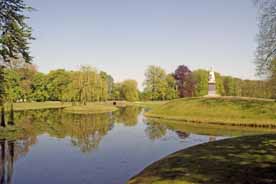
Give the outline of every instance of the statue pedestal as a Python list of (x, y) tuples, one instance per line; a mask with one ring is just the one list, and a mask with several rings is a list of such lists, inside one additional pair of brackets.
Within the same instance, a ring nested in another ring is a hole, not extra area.
[(208, 83), (208, 96), (217, 96), (216, 89), (216, 83)]

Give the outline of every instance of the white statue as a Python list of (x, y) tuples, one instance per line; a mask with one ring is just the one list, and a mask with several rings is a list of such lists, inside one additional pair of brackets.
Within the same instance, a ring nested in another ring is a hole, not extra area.
[(213, 69), (212, 67), (209, 73), (209, 83), (216, 83), (215, 74), (214, 70)]

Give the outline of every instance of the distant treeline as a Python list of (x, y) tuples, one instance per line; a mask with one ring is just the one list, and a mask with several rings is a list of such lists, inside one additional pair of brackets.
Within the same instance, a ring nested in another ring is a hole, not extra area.
[(137, 82), (133, 80), (126, 80), (121, 83), (115, 83), (112, 77), (105, 72), (96, 70), (96, 69), (89, 66), (83, 66), (77, 71), (67, 71), (63, 69), (53, 70), (46, 74), (37, 71), (33, 65), (25, 64), (23, 66), (10, 69), (6, 68), (4, 71), (4, 81), (5, 101), (12, 102), (35, 101), (62, 101), (79, 102), (83, 104), (87, 102), (113, 100), (124, 100), (133, 101), (138, 99), (138, 93)]
[[(87, 102), (113, 100), (125, 100), (129, 101), (146, 100), (168, 100), (185, 97), (200, 96), (208, 95), (208, 70), (199, 70), (191, 71), (184, 65), (179, 66), (174, 73), (167, 74), (164, 69), (157, 66), (149, 66), (145, 73), (144, 89), (143, 93), (139, 91), (135, 80), (126, 80), (120, 83), (115, 83), (112, 76), (102, 71), (98, 71), (94, 68), (87, 66), (83, 66), (77, 71), (67, 71), (63, 69), (53, 70), (46, 74), (37, 71), (33, 65), (25, 64), (22, 66), (11, 69), (6, 68), (4, 71), (4, 89), (6, 102), (41, 101), (63, 101), (78, 102), (84, 104)], [(272, 98), (269, 82), (260, 80), (244, 80), (237, 78), (226, 76), (216, 73), (217, 89), (218, 94), (225, 96), (241, 96), (267, 98)]]
[[(141, 96), (145, 100), (168, 100), (178, 98), (189, 97), (193, 97), (204, 96), (208, 94), (208, 83), (209, 71), (201, 69), (192, 71), (185, 65), (180, 65), (175, 71), (174, 73), (166, 74), (165, 70), (160, 67), (156, 66), (150, 66), (145, 73), (146, 79), (144, 83), (145, 89)], [(269, 81), (261, 80), (244, 80), (237, 78), (229, 76), (224, 76), (219, 73), (215, 73), (216, 79), (216, 84), (217, 94), (224, 96), (242, 96), (247, 97), (268, 98), (272, 98), (272, 85)]]

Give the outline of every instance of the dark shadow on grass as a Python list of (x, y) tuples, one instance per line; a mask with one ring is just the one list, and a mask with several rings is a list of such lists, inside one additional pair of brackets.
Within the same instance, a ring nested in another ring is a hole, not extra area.
[(132, 179), (129, 183), (133, 184), (156, 183), (193, 183), (216, 184), (272, 184), (276, 183), (276, 135), (262, 135), (260, 136), (251, 136), (226, 140), (204, 144), (177, 152), (155, 163), (147, 168), (137, 176)]

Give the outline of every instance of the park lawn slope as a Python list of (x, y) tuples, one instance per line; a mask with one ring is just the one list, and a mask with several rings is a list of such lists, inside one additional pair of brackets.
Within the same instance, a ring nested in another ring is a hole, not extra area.
[(86, 105), (80, 105), (68, 107), (67, 107), (63, 110), (68, 113), (85, 114), (92, 114), (103, 113), (112, 112), (117, 110), (119, 109), (114, 106), (109, 104), (99, 103), (89, 103)]
[(180, 99), (171, 101), (165, 104), (153, 109), (146, 113), (146, 116), (154, 118), (160, 118), (164, 119), (186, 121), (198, 123), (206, 123), (224, 125), (244, 126), (257, 127), (276, 127), (276, 102), (269, 100), (254, 99), (234, 98), (188, 98), (186, 99)]
[(231, 183), (240, 184), (246, 183), (263, 184), (270, 184), (275, 183), (276, 179), (275, 170), (276, 172), (276, 135), (272, 134), (268, 135), (248, 136), (207, 143), (183, 150), (170, 155), (154, 163), (129, 181), (128, 184), (202, 184), (200, 183), (209, 184), (233, 184)]

